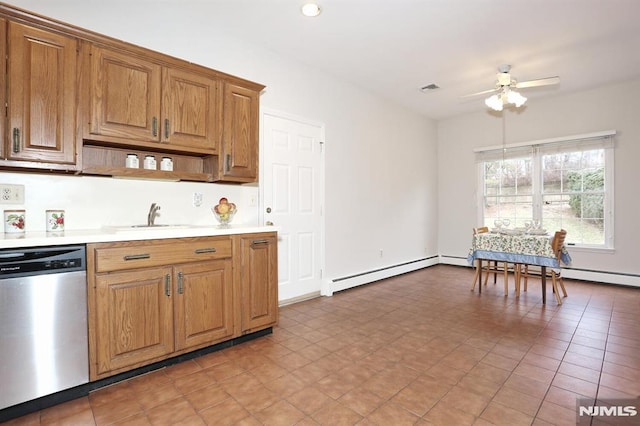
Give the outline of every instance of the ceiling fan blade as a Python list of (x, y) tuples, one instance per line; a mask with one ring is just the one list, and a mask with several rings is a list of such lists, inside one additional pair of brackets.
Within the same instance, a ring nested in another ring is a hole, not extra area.
[(483, 91), (465, 95), (459, 96), (462, 98), (472, 97), (485, 94), (491, 93), (496, 91), (496, 89), (494, 88), (492, 89), (491, 89)]
[(521, 82), (517, 82), (515, 86), (517, 88), (527, 88), (543, 86), (552, 85), (558, 84), (560, 82), (560, 78), (557, 76), (553, 76), (555, 77), (551, 77), (526, 81)]

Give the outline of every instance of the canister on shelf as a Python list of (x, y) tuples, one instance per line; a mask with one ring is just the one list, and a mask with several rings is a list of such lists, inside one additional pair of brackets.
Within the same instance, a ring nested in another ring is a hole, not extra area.
[(173, 171), (173, 162), (171, 158), (169, 157), (163, 157), (160, 164), (160, 169), (164, 171)]
[(156, 170), (157, 166), (157, 164), (154, 156), (150, 155), (146, 155), (144, 159), (144, 169), (155, 170)]
[(139, 168), (139, 160), (137, 155), (135, 154), (128, 154), (125, 161), (125, 166), (128, 168)]

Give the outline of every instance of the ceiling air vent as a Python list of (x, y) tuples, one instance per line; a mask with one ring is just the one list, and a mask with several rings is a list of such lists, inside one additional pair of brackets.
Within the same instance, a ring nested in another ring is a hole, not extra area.
[(421, 87), (420, 91), (421, 90), (424, 93), (429, 92), (427, 91), (435, 90), (440, 88), (437, 84), (433, 84), (434, 83)]

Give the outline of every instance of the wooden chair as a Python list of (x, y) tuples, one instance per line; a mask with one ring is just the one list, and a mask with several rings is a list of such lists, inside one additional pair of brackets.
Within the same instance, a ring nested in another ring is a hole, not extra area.
[[(477, 260), (475, 273), (471, 291), (475, 290), (475, 285), (478, 278), (482, 279), (482, 273), (484, 270), (485, 274), (484, 285), (487, 286), (489, 275), (493, 273), (494, 279), (494, 285), (496, 282), (498, 273), (503, 273), (504, 277), (505, 295), (508, 295), (508, 271), (515, 271), (515, 268), (509, 266), (507, 262), (502, 262), (486, 260), (486, 266), (480, 267), (480, 260)], [(479, 227), (473, 228), (473, 234), (475, 235), (489, 232), (489, 228), (485, 226), (483, 227)]]
[[(559, 306), (562, 304), (558, 289), (558, 284), (562, 292), (564, 297), (567, 297), (567, 293), (562, 279), (560, 270), (556, 271), (552, 268), (546, 267), (546, 276), (552, 278), (552, 288)], [(518, 274), (519, 277), (516, 281), (518, 294), (520, 290), (520, 278), (524, 278), (524, 291), (527, 291), (528, 277), (541, 277), (541, 271), (539, 267), (525, 264), (520, 270)], [(567, 231), (563, 229), (556, 231), (551, 243), (553, 251), (559, 263), (561, 260), (562, 250), (566, 237)]]

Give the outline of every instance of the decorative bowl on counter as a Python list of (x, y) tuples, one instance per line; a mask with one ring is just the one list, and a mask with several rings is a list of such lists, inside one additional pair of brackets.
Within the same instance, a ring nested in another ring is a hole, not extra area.
[(229, 225), (235, 215), (237, 211), (237, 207), (234, 203), (230, 203), (226, 197), (222, 197), (217, 205), (212, 208), (212, 212), (220, 224), (221, 227), (225, 227)]

